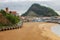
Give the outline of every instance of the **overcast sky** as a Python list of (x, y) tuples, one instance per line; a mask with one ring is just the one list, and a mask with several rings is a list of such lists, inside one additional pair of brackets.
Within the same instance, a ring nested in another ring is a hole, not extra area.
[(27, 11), (29, 8), (33, 3), (37, 3), (42, 5), (47, 6), (55, 10), (56, 12), (57, 10), (59, 14), (60, 10), (60, 0), (32, 0), (34, 1), (30, 0), (0, 0), (0, 9), (5, 9), (3, 8), (7, 7), (11, 10), (15, 10), (20, 14), (21, 14)]

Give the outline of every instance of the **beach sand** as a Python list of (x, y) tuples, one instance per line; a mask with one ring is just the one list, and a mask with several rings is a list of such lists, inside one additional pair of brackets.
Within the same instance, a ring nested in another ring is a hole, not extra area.
[(55, 26), (53, 25), (59, 25), (54, 23), (49, 23), (37, 22), (26, 22), (25, 24), (24, 22), (22, 28), (12, 30), (4, 31), (0, 32), (0, 40), (60, 40), (60, 37), (59, 37), (55, 34), (52, 32), (51, 33), (51, 29), (50, 31), (51, 27)]

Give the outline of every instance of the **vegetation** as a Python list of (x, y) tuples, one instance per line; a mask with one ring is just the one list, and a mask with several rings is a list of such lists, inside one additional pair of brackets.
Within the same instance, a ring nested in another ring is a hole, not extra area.
[[(3, 10), (0, 10), (0, 14), (1, 12), (5, 18), (9, 20), (12, 24), (15, 24), (19, 22), (20, 20), (18, 16), (13, 15), (9, 13), (7, 13)], [(0, 22), (0, 25), (4, 25), (5, 24), (1, 24)]]
[[(28, 11), (22, 15), (20, 16), (29, 16), (29, 15), (32, 15), (32, 16), (49, 16), (50, 17), (50, 16), (60, 16), (52, 9), (48, 7), (42, 6), (38, 4), (34, 4), (28, 9)], [(34, 15), (32, 15), (33, 13), (31, 14), (31, 12), (33, 12), (36, 13)], [(36, 14), (36, 15), (35, 15)]]

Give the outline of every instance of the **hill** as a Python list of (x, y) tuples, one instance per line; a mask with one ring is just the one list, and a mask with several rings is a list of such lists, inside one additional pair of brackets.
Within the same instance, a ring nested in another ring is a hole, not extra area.
[(6, 26), (13, 25), (19, 22), (20, 20), (18, 16), (14, 16), (13, 14), (5, 12), (4, 10), (0, 10), (0, 26)]
[(36, 4), (34, 4), (28, 9), (29, 10), (20, 16), (38, 16), (36, 17), (44, 16), (42, 17), (46, 16), (50, 16), (48, 17), (53, 16), (59, 16), (54, 10), (48, 7), (43, 6), (35, 3)]

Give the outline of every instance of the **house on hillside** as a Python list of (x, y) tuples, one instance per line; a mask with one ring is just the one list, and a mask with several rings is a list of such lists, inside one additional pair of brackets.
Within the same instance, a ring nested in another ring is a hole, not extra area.
[(10, 9), (10, 12), (8, 6), (6, 9), (5, 7), (5, 12), (9, 13), (15, 16), (18, 16), (16, 11), (11, 11)]

